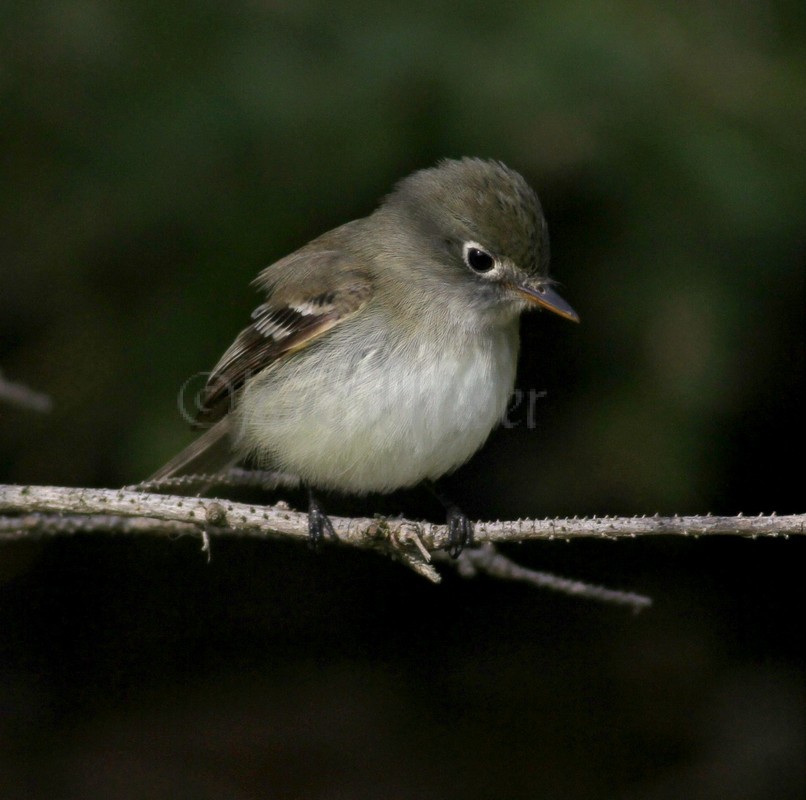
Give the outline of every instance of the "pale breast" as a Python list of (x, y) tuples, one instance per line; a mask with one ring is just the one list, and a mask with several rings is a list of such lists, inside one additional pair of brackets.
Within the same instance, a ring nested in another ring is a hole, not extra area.
[(387, 337), (342, 331), (256, 377), (247, 385), (236, 413), (236, 443), (251, 442), (252, 447), (239, 446), (263, 464), (296, 474), (312, 486), (354, 493), (387, 492), (437, 478), (461, 465), (481, 446), (502, 417), (514, 384), (518, 345), (517, 323), (481, 335), (444, 339), (438, 347), (425, 348), (422, 337), (396, 338), (392, 346)]

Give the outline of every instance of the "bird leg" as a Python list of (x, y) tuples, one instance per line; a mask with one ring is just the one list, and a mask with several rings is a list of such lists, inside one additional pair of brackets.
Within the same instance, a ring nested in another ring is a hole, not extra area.
[(456, 559), (465, 547), (473, 544), (473, 525), (470, 519), (462, 512), (460, 508), (435, 487), (430, 481), (425, 483), (429, 490), (439, 501), (444, 507), (446, 514), (446, 522), (448, 530), (448, 544), (447, 551), (452, 558)]
[(331, 521), (321, 507), (315, 497), (312, 489), (308, 487), (309, 508), (308, 511), (308, 544), (310, 549), (316, 550), (325, 535), (335, 539), (336, 537)]

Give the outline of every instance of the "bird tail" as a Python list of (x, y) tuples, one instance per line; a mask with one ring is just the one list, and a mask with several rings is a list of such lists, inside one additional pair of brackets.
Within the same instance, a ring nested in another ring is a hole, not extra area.
[(154, 482), (186, 475), (214, 474), (232, 465), (238, 460), (232, 451), (230, 435), (231, 427), (229, 417), (225, 416), (202, 434), (152, 475), (147, 481)]

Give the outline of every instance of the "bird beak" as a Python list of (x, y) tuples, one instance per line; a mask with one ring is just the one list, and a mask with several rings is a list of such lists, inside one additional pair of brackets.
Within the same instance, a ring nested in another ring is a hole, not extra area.
[(562, 317), (574, 322), (579, 322), (579, 316), (568, 303), (546, 284), (538, 283), (531, 285), (521, 283), (512, 286), (520, 295), (530, 302), (557, 314)]

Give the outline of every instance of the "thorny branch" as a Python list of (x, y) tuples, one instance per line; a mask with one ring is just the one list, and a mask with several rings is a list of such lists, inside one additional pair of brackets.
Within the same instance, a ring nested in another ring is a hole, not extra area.
[[(455, 564), (461, 575), (472, 575), (479, 572), (607, 602), (624, 604), (636, 609), (649, 605), (648, 597), (597, 587), (525, 568), (496, 551), (493, 545), (538, 539), (619, 538), (658, 535), (737, 535), (746, 537), (803, 535), (806, 530), (806, 514), (783, 516), (769, 515), (758, 516), (614, 517), (476, 522), (473, 548), (468, 548), (455, 563), (441, 550), (449, 544), (445, 526), (402, 519), (330, 517), (339, 543), (366, 549), (372, 549), (401, 560), (423, 576), (437, 583), (440, 578), (431, 561)], [(272, 506), (253, 505), (218, 499), (156, 494), (138, 488), (117, 490), (36, 486), (0, 485), (0, 541), (93, 532), (119, 534), (181, 535), (190, 534), (201, 536), (206, 546), (210, 538), (224, 536), (269, 538), (288, 537), (306, 541), (308, 534), (307, 514), (292, 511), (283, 502)], [(254, 477), (262, 486), (294, 483), (285, 476), (268, 473)]]

